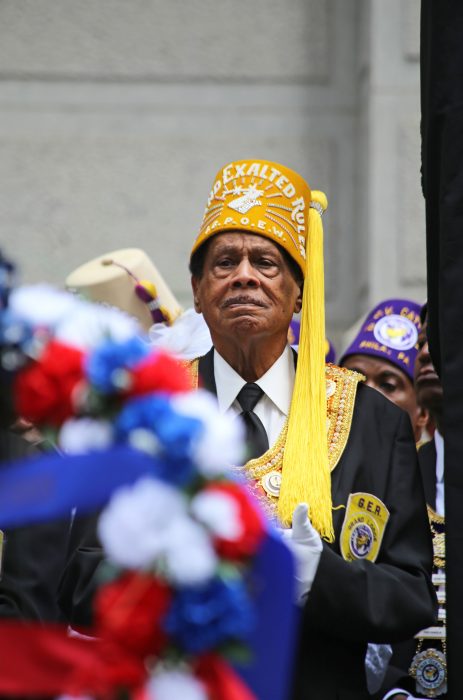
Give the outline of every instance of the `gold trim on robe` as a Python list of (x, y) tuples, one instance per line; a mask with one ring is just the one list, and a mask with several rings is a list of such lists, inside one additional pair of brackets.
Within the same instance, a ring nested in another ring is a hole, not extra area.
[[(330, 470), (334, 470), (338, 463), (346, 446), (352, 422), (356, 394), (358, 383), (365, 380), (364, 376), (356, 372), (330, 364), (326, 364), (327, 427), (327, 438)], [(288, 425), (288, 419), (276, 441), (262, 456), (248, 461), (245, 465), (232, 467), (236, 471), (244, 474), (249, 483), (249, 487), (261, 503), (268, 516), (275, 520), (278, 500), (279, 483), (281, 476)], [(193, 389), (198, 387), (198, 359), (188, 361), (183, 361), (182, 364), (190, 374)]]

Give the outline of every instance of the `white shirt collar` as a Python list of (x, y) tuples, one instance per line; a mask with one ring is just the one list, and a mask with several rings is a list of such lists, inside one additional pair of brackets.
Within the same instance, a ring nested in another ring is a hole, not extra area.
[[(293, 352), (287, 345), (282, 354), (263, 376), (255, 382), (261, 387), (264, 392), (283, 414), (288, 415), (290, 406), (294, 383), (295, 370)], [(214, 372), (217, 390), (217, 397), (220, 411), (225, 412), (231, 407), (237, 395), (246, 382), (224, 359), (218, 352), (214, 349)]]
[(436, 450), (436, 476), (437, 482), (442, 482), (444, 475), (444, 443), (442, 435), (440, 434), (438, 430), (435, 430), (434, 437), (435, 444)]

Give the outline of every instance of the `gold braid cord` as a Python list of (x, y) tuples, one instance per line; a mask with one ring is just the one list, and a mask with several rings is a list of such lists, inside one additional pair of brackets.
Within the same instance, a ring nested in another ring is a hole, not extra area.
[[(327, 438), (330, 470), (334, 470), (339, 461), (347, 442), (351, 426), (358, 383), (365, 379), (361, 374), (327, 363), (326, 368), (327, 424)], [(237, 471), (244, 473), (249, 483), (249, 487), (261, 503), (265, 511), (271, 518), (276, 519), (277, 515), (278, 492), (281, 479), (282, 464), (288, 426), (287, 420), (276, 442), (260, 457), (249, 461), (243, 466), (232, 467)], [(190, 374), (193, 389), (198, 387), (198, 360), (181, 362)]]
[(445, 517), (437, 513), (431, 506), (427, 505), (428, 518), (429, 520), (433, 543), (433, 563), (436, 568), (445, 568), (446, 557), (445, 556)]

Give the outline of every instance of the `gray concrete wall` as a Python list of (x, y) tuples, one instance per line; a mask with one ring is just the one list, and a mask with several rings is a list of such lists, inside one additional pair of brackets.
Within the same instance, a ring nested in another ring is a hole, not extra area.
[(415, 25), (418, 0), (284, 0), (221, 0), (1, 0), (0, 15), (0, 240), (20, 263), (25, 281), (44, 279), (60, 284), (73, 268), (92, 257), (119, 247), (140, 246), (149, 253), (182, 302), (189, 305), (188, 255), (214, 174), (228, 160), (252, 157), (273, 159), (301, 171), (313, 188), (326, 190), (331, 205), (325, 219), (329, 333), (336, 339), (369, 302), (399, 291), (424, 294), (423, 258), (414, 256), (423, 224), (417, 170), (419, 159), (417, 34)]
[(359, 143), (359, 150), (363, 153), (364, 171), (362, 200), (365, 208), (362, 219), (362, 228), (367, 252), (365, 263), (368, 269), (366, 288), (366, 308), (386, 296), (400, 295), (424, 301), (425, 289), (425, 246), (424, 205), (420, 185), (419, 26), (419, 0), (372, 0), (366, 10), (370, 49), (364, 59), (360, 78), (362, 85), (361, 111), (366, 130)]

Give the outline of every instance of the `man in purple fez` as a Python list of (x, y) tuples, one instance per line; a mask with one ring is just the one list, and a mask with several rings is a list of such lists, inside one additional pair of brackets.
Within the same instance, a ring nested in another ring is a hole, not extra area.
[(421, 330), (420, 305), (408, 299), (388, 299), (375, 306), (368, 314), (355, 338), (342, 355), (339, 364), (351, 370), (358, 371), (366, 377), (366, 384), (377, 390), (409, 414), (416, 442), (420, 441), (422, 432), (429, 419), (428, 411), (417, 403), (414, 385), (414, 367), (418, 349), (418, 337)]

